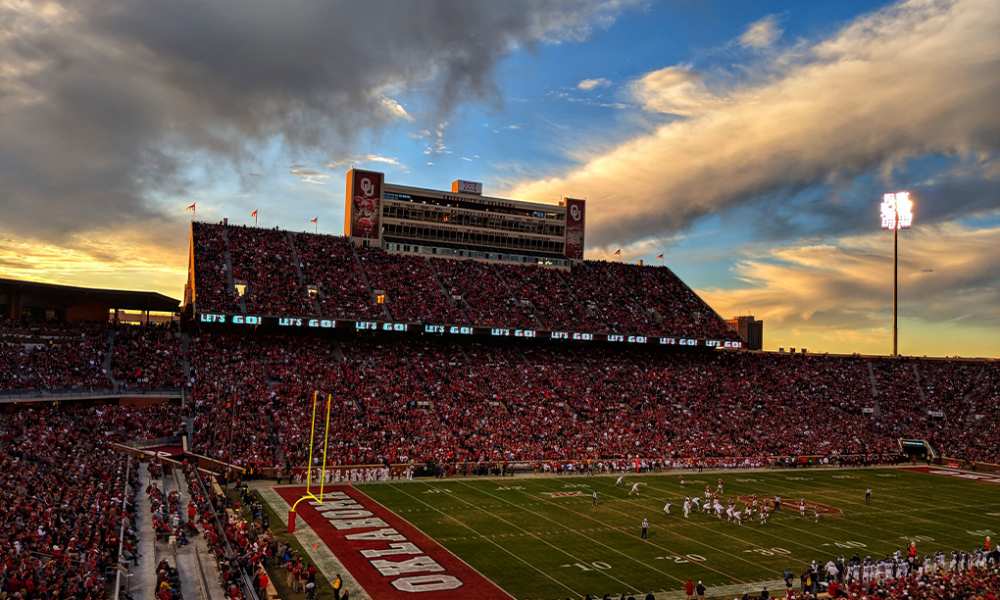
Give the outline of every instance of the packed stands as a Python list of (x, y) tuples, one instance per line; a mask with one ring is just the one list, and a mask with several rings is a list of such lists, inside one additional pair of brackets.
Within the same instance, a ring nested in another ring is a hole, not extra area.
[(192, 247), (195, 277), (197, 282), (196, 301), (200, 311), (235, 313), (240, 311), (238, 294), (229, 284), (229, 276), (226, 255), (227, 246), (223, 226), (194, 222), (192, 226)]
[[(136, 523), (135, 501), (137, 460), (127, 469), (128, 458), (109, 443), (130, 438), (143, 427), (133, 420), (135, 409), (120, 407), (102, 407), (74, 410), (51, 407), (0, 414), (0, 428), (3, 432), (0, 460), (0, 543), (4, 550), (4, 592), (12, 596), (31, 599), (48, 597), (101, 599), (108, 597), (104, 573), (119, 561), (119, 532), (124, 530), (123, 558), (136, 558), (134, 527)], [(128, 521), (122, 529), (122, 518)]]
[[(274, 316), (320, 316), (306, 290), (315, 286), (322, 317), (344, 320), (389, 320), (429, 324), (471, 324), (488, 327), (687, 337), (738, 340), (738, 335), (668, 269), (588, 260), (566, 271), (525, 264), (504, 264), (390, 253), (378, 248), (356, 247), (345, 237), (217, 225), (195, 224), (194, 233), (196, 298), (201, 302), (203, 285), (208, 301), (198, 311), (211, 311), (222, 305), (226, 270), (223, 231), (227, 231), (235, 278), (247, 283), (246, 312)], [(385, 311), (375, 300), (375, 291), (386, 293)], [(226, 312), (239, 312), (237, 299)], [(292, 257), (297, 253), (298, 271)]]
[[(874, 407), (868, 358), (738, 352), (662, 352), (654, 348), (566, 345), (546, 343), (452, 343), (439, 339), (360, 338), (336, 341), (322, 338), (276, 336), (248, 338), (202, 333), (192, 351), (199, 373), (215, 373), (207, 382), (199, 376), (192, 395), (197, 407), (195, 447), (212, 458), (232, 457), (233, 463), (261, 467), (303, 464), (306, 459), (314, 390), (321, 394), (317, 422), (324, 425), (326, 398), (332, 396), (329, 458), (336, 464), (368, 464), (383, 461), (456, 461), (612, 458), (628, 456), (679, 461), (740, 457), (740, 461), (764, 464), (771, 456), (896, 454), (900, 437), (928, 438), (944, 449), (973, 447), (972, 437), (996, 419), (973, 420), (962, 418), (936, 420), (934, 427), (887, 402), (878, 417), (865, 411)], [(947, 363), (921, 361), (920, 368), (943, 382), (966, 372), (941, 366)], [(904, 367), (878, 366), (901, 386), (913, 362)], [(1000, 459), (985, 440), (978, 460)], [(977, 372), (985, 367), (976, 362), (968, 367)], [(949, 403), (947, 412), (959, 411), (959, 405)]]
[(228, 227), (229, 246), (234, 278), (245, 283), (244, 299), (248, 313), (284, 316), (314, 315), (312, 302), (304, 285), (300, 284), (293, 256), (293, 249), (287, 232), (276, 230), (242, 227)]
[(103, 367), (108, 342), (108, 331), (105, 325), (83, 325), (76, 326), (52, 321), (38, 322), (3, 319), (0, 323), (0, 390), (33, 389), (105, 388), (111, 386)]
[(386, 317), (380, 306), (375, 303), (359, 264), (355, 258), (353, 246), (343, 238), (324, 235), (296, 234), (294, 238), (305, 283), (317, 287), (323, 316), (335, 319), (373, 319), (382, 320)]
[(463, 324), (468, 321), (462, 312), (451, 305), (427, 259), (405, 255), (392, 255), (380, 249), (360, 247), (357, 251), (372, 288), (387, 293), (386, 303), (393, 320), (405, 322)]
[(432, 263), (447, 291), (454, 297), (461, 297), (461, 303), (474, 324), (489, 327), (504, 327), (537, 329), (541, 326), (533, 317), (533, 311), (530, 306), (521, 305), (494, 267), (490, 264), (478, 261), (464, 260), (439, 259)]
[(509, 285), (514, 297), (523, 302), (530, 302), (535, 311), (535, 315), (545, 329), (571, 331), (600, 331), (600, 321), (590, 316), (586, 309), (571, 293), (558, 270), (534, 266), (499, 264), (496, 268)]
[(122, 326), (116, 331), (113, 348), (112, 367), (113, 376), (118, 383), (126, 387), (173, 388), (182, 387), (184, 383), (182, 364), (182, 342), (174, 328), (155, 325), (140, 325), (138, 326)]

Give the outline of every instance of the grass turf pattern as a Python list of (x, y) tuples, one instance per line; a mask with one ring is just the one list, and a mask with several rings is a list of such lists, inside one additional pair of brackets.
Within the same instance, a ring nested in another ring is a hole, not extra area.
[[(582, 477), (455, 478), (357, 485), (358, 489), (389, 508), (516, 597), (551, 600), (609, 593), (681, 590), (689, 577), (710, 587), (778, 580), (787, 567), (798, 575), (812, 559), (822, 563), (838, 555), (880, 558), (916, 540), (919, 555), (937, 551), (972, 550), (1000, 528), (1000, 486), (896, 469), (800, 469), (794, 470), (685, 473), (686, 487), (680, 487), (678, 475), (625, 475), (626, 486), (615, 486), (617, 476)], [(784, 507), (761, 526), (756, 514), (741, 526), (699, 511), (686, 520), (681, 513), (685, 495), (703, 496), (707, 484), (715, 491), (720, 475), (724, 481), (723, 505), (741, 496), (782, 497)], [(843, 511), (815, 520), (810, 506), (805, 518), (799, 516), (798, 501), (803, 499)], [(640, 539), (642, 519), (649, 519), (648, 541)], [(872, 503), (865, 504), (865, 489), (873, 488)], [(673, 503), (669, 519), (662, 510), (668, 500)], [(629, 495), (633, 482), (640, 482), (640, 493)], [(598, 506), (592, 507), (592, 491), (598, 492)]]

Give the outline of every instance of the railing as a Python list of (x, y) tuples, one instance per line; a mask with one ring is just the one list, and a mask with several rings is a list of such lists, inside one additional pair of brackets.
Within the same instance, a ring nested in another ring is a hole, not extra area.
[(120, 388), (117, 392), (111, 388), (81, 388), (41, 389), (42, 388), (31, 389), (5, 390), (0, 391), (0, 403), (7, 402), (71, 400), (96, 399), (131, 397), (152, 397), (181, 398), (182, 388)]
[[(251, 578), (247, 573), (245, 567), (241, 564), (231, 546), (221, 519), (215, 510), (214, 504), (209, 498), (208, 506), (227, 557), (230, 562), (237, 565), (240, 571), (244, 596), (245, 600), (259, 600)], [(203, 491), (210, 499), (212, 495), (202, 478), (198, 468), (191, 469)]]
[(142, 449), (163, 446), (177, 446), (181, 444), (181, 436), (170, 436), (153, 439), (130, 441), (128, 445), (137, 449)]
[(114, 597), (115, 600), (119, 600), (121, 588), (122, 564), (126, 518), (126, 504), (128, 496), (129, 486), (129, 479), (131, 464), (131, 459), (126, 457), (126, 465), (125, 484), (121, 504), (121, 522), (119, 535), (118, 562), (118, 567), (116, 570), (116, 579)]

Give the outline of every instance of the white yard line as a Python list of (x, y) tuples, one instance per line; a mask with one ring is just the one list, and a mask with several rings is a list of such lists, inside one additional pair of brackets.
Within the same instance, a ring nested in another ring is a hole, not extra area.
[(502, 550), (525, 565), (577, 596), (584, 596), (580, 593), (554, 578), (537, 567), (508, 550), (466, 524), (448, 514), (404, 491), (396, 484), (388, 484), (395, 489), (414, 500), (426, 506), (450, 520), (454, 521), (475, 534), (480, 538)]
[(458, 482), (462, 485), (476, 491), (498, 499), (499, 500), (535, 516), (554, 523), (558, 526), (564, 528), (568, 533), (579, 535), (622, 556), (647, 568), (679, 582), (683, 584), (684, 580), (673, 575), (655, 568), (637, 558), (628, 555), (591, 537), (580, 533), (584, 530), (572, 528), (557, 521), (535, 512), (515, 503), (469, 485), (462, 482)]

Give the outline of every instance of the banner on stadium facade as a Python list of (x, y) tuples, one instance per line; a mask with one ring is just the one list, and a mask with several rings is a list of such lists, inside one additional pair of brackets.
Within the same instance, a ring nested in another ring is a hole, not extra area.
[(347, 174), (347, 200), (345, 210), (345, 236), (378, 239), (380, 235), (381, 200), (384, 174), (380, 173), (353, 169)]
[(567, 208), (566, 215), (566, 230), (565, 255), (572, 260), (583, 260), (584, 254), (585, 201), (580, 199), (564, 198), (560, 204)]

